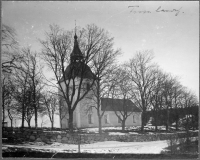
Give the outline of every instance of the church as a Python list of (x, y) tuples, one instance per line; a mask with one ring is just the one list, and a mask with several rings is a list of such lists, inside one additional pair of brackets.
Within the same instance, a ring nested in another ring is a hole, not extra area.
[[(72, 52), (70, 55), (70, 64), (66, 68), (63, 76), (59, 82), (62, 87), (66, 90), (66, 84), (69, 84), (69, 88), (73, 86), (80, 86), (74, 89), (76, 90), (73, 95), (75, 97), (79, 96), (80, 98), (84, 94), (86, 90), (88, 91), (84, 98), (77, 102), (72, 98), (73, 100), (72, 104), (76, 103), (76, 108), (73, 112), (73, 128), (81, 128), (98, 127), (99, 124), (98, 121), (97, 111), (95, 107), (96, 105), (95, 101), (91, 87), (91, 83), (95, 83), (95, 76), (88, 65), (84, 63), (84, 56), (81, 51), (78, 43), (77, 36), (75, 32), (74, 40), (74, 44)], [(122, 111), (124, 101), (123, 99), (119, 99), (101, 98), (101, 106), (100, 110), (105, 113), (102, 118), (102, 127), (114, 127), (123, 125), (120, 119), (116, 114), (117, 112), (119, 116)], [(126, 121), (125, 126), (141, 126), (141, 113), (142, 113), (140, 109), (136, 107), (132, 101), (127, 99), (125, 102), (127, 108), (127, 112), (128, 116)], [(60, 118), (60, 125), (62, 129), (68, 128), (68, 124), (69, 116), (67, 107), (67, 103), (62, 99), (60, 105), (61, 109)], [(70, 81), (69, 79), (73, 79), (75, 81)], [(81, 91), (78, 89), (80, 88), (83, 90)], [(68, 90), (68, 93), (73, 93), (71, 92)], [(80, 80), (81, 82), (81, 88), (80, 85)]]

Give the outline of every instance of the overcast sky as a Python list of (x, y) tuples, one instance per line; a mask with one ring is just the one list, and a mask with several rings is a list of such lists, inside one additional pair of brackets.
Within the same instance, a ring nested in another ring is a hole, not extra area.
[(76, 19), (77, 26), (84, 27), (88, 24), (94, 24), (107, 30), (114, 37), (115, 47), (122, 49), (123, 55), (119, 59), (119, 61), (123, 61), (127, 60), (140, 50), (153, 50), (155, 58), (154, 61), (165, 71), (179, 77), (182, 84), (192, 90), (198, 97), (199, 93), (199, 2), (191, 2), (191, 1), (175, 2), (171, 1), (161, 2), (138, 2), (124, 1), (112, 2), (101, 1), (95, 2), (79, 2), (59, 1), (52, 2), (48, 1), (44, 2), (36, 1), (24, 1), (20, 2), (14, 1), (4, 1), (2, 4), (2, 13), (3, 23), (12, 27), (16, 30), (20, 44), (25, 47), (30, 45), (33, 51), (40, 51), (40, 46), (37, 39), (44, 39), (44, 35), (45, 31), (48, 31), (50, 24), (56, 24), (65, 29), (70, 30), (74, 29)]

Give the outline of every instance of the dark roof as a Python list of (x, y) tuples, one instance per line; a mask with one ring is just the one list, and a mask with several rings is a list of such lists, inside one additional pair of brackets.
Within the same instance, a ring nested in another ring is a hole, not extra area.
[(117, 99), (105, 98), (101, 98), (101, 110), (110, 111), (123, 111), (123, 106), (127, 108), (125, 109), (130, 112), (141, 112), (141, 111), (138, 107), (137, 108), (131, 100), (127, 99), (123, 100), (125, 99)]
[(76, 34), (75, 33), (74, 40), (74, 45), (73, 50), (70, 56), (71, 60), (76, 59), (83, 59), (84, 57), (79, 47)]
[[(94, 79), (96, 77), (92, 72), (89, 66), (87, 65), (83, 62), (73, 62), (75, 63), (70, 63), (67, 67), (64, 73), (64, 74), (66, 78), (66, 80), (77, 77), (80, 77), (90, 79)], [(62, 77), (60, 81), (58, 82), (60, 82), (64, 81), (64, 77)]]

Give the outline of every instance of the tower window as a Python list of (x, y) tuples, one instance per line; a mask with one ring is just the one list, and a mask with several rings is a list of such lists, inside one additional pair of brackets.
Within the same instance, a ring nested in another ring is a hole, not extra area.
[(91, 124), (92, 124), (92, 114), (88, 114), (88, 123)]
[(88, 113), (92, 113), (92, 108), (95, 106), (90, 106), (88, 109)]
[(108, 124), (109, 123), (108, 114), (104, 115), (105, 124)]
[(135, 116), (133, 114), (133, 123), (135, 123)]

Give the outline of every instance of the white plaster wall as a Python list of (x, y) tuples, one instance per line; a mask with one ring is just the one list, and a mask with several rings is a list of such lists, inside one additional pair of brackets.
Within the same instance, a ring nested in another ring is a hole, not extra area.
[[(118, 118), (114, 112), (112, 111), (106, 111), (103, 116), (101, 121), (102, 123), (102, 127), (106, 127), (119, 126), (121, 127), (122, 124), (120, 123), (118, 123)], [(97, 112), (95, 108), (94, 107), (92, 113), (93, 119), (93, 123), (91, 124), (88, 123), (88, 115), (85, 111), (84, 113), (84, 108), (83, 106), (81, 113), (81, 128), (94, 127), (98, 127), (99, 125), (98, 119)], [(125, 125), (128, 127), (129, 126), (140, 126), (141, 124), (141, 113), (137, 113), (139, 112), (135, 113), (131, 113), (133, 114), (131, 115), (127, 118)], [(108, 116), (108, 122), (110, 123), (105, 123), (105, 120), (104, 115), (107, 114)], [(134, 114), (135, 122), (133, 122), (133, 121), (133, 116)]]
[[(73, 121), (74, 127), (78, 128), (97, 127), (98, 127), (99, 124), (98, 121), (97, 111), (94, 107), (92, 110), (92, 124), (89, 124), (88, 121), (88, 117), (87, 108), (91, 106), (95, 106), (96, 105), (94, 100), (92, 96), (92, 91), (90, 91), (82, 101), (78, 103), (76, 108), (73, 114)], [(106, 124), (105, 122), (104, 115), (102, 118), (102, 127), (119, 126), (121, 126), (121, 123), (118, 123), (118, 119), (114, 112), (112, 111), (106, 111), (103, 115), (108, 114), (109, 118), (109, 123)], [(127, 118), (126, 122), (126, 126), (140, 126), (141, 124), (141, 112), (136, 112), (138, 113), (133, 113), (133, 114), (135, 118), (135, 124), (133, 121), (133, 116), (131, 115)], [(63, 128), (68, 128), (68, 120), (67, 122), (68, 117), (64, 118), (66, 119), (63, 119), (62, 124)], [(61, 84), (65, 91), (65, 86), (63, 81)], [(83, 83), (89, 82), (88, 81), (88, 80), (84, 80)], [(77, 91), (75, 94), (75, 98), (77, 95)], [(76, 84), (78, 84), (78, 78)], [(92, 99), (90, 99), (86, 97), (90, 97)], [(67, 107), (67, 105), (65, 102), (65, 106)]]
[[(75, 110), (73, 114), (73, 123), (74, 127), (79, 128), (83, 127), (82, 126), (82, 118), (83, 114), (81, 114), (81, 108), (84, 104), (85, 105), (86, 102), (89, 103), (91, 102), (88, 102), (88, 98), (84, 98), (83, 100), (78, 103)], [(61, 123), (62, 123), (62, 127), (64, 128), (68, 128), (68, 115), (67, 117), (63, 119)], [(62, 82), (61, 85), (64, 91), (65, 89), (66, 91), (66, 87), (64, 82)], [(84, 85), (90, 81), (86, 79), (84, 79), (83, 82), (82, 86), (83, 85)], [(78, 93), (78, 89), (75, 93), (74, 97), (74, 101), (75, 101)], [(93, 92), (89, 92), (86, 96), (87, 97), (91, 97), (92, 93)], [(76, 81), (76, 83), (74, 84), (79, 85), (79, 80), (81, 79), (77, 78)], [(67, 107), (67, 103), (65, 101), (64, 106)], [(72, 82), (70, 82), (70, 85), (72, 85)], [(72, 106), (74, 103), (73, 101)], [(83, 91), (82, 93), (84, 93)]]

